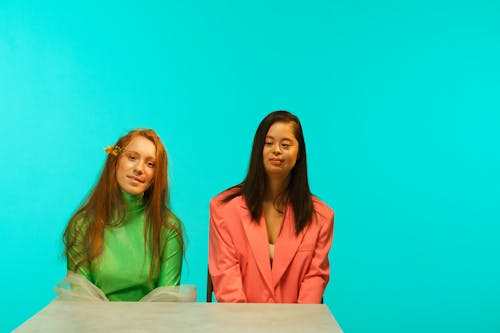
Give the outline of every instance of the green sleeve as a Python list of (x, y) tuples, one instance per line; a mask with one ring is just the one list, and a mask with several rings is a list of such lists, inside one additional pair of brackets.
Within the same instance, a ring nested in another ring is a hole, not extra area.
[(78, 274), (83, 276), (88, 280), (92, 282), (90, 271), (90, 263), (86, 262), (78, 267), (76, 270), (77, 263), (81, 260), (86, 256), (86, 252), (83, 245), (83, 242), (87, 226), (85, 222), (81, 219), (75, 221), (71, 224), (71, 228), (69, 237), (73, 240), (72, 245), (66, 249), (67, 266), (67, 270)]
[(166, 237), (167, 241), (165, 246), (163, 248), (160, 265), (160, 273), (158, 283), (158, 287), (165, 286), (175, 286), (180, 284), (182, 265), (183, 253), (182, 230), (181, 221), (174, 215), (170, 212), (168, 219), (168, 223), (178, 228), (179, 234), (175, 231), (170, 229), (166, 230)]

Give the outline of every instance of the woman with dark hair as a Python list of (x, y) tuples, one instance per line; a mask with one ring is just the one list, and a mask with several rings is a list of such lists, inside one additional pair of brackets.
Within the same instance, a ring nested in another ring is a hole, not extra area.
[(213, 282), (215, 298), (220, 302), (291, 303), (320, 303), (330, 274), (328, 255), (332, 243), (334, 214), (332, 209), (310, 193), (307, 174), (306, 148), (300, 121), (296, 116), (286, 111), (275, 111), (266, 116), (258, 127), (254, 138), (248, 173), (243, 182), (221, 193), (210, 201), (209, 270)]
[[(67, 263), (68, 275), (81, 281), (83, 276), (104, 299), (114, 301), (138, 301), (157, 287), (179, 285), (184, 247), (180, 221), (169, 209), (167, 162), (166, 150), (158, 135), (151, 129), (136, 129), (121, 137), (116, 144), (105, 149), (108, 154), (103, 170), (97, 183), (85, 202), (74, 214), (67, 225), (63, 238)], [(75, 279), (70, 281), (77, 286)]]

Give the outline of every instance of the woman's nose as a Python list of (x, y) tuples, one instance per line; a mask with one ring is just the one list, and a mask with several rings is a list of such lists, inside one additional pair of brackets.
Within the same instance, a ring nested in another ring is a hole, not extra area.
[(137, 174), (142, 174), (144, 171), (144, 164), (142, 163), (137, 163), (137, 165), (135, 167), (135, 172), (139, 173)]

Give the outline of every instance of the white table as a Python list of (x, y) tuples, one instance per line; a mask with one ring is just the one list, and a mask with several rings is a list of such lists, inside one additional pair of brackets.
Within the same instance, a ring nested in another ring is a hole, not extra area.
[(47, 306), (16, 329), (15, 333), (44, 332), (58, 333), (63, 332), (90, 332), (94, 333), (101, 332), (111, 333), (116, 332), (173, 332), (177, 333), (188, 332), (218, 333), (233, 332), (251, 332), (264, 333), (271, 332), (275, 333), (282, 332), (312, 333), (321, 332), (336, 333), (342, 331), (326, 305), (272, 304), (239, 304), (217, 303), (176, 303), (154, 302), (105, 302), (95, 303), (87, 302), (53, 301)]

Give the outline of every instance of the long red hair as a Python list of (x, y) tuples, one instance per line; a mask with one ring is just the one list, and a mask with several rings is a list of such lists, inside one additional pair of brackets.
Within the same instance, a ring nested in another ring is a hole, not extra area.
[[(65, 247), (65, 253), (69, 266), (74, 267), (75, 271), (82, 265), (95, 259), (102, 253), (104, 230), (106, 226), (119, 225), (124, 218), (126, 209), (119, 186), (116, 180), (116, 166), (121, 154), (115, 155), (110, 153), (107, 158), (104, 167), (97, 183), (83, 205), (73, 214), (67, 226), (63, 236), (63, 240)], [(125, 148), (134, 137), (141, 136), (151, 141), (156, 147), (155, 171), (152, 184), (144, 193), (143, 199), (145, 206), (146, 219), (144, 227), (144, 238), (145, 246), (151, 246), (151, 256), (150, 280), (155, 272), (159, 270), (161, 258), (161, 250), (167, 244), (161, 244), (160, 234), (163, 226), (175, 232), (184, 249), (181, 227), (170, 224), (167, 217), (170, 213), (169, 206), (168, 179), (168, 161), (165, 148), (155, 131), (148, 129), (135, 129), (120, 138), (114, 146)], [(76, 253), (74, 246), (82, 250)], [(70, 258), (69, 251), (76, 254)]]

